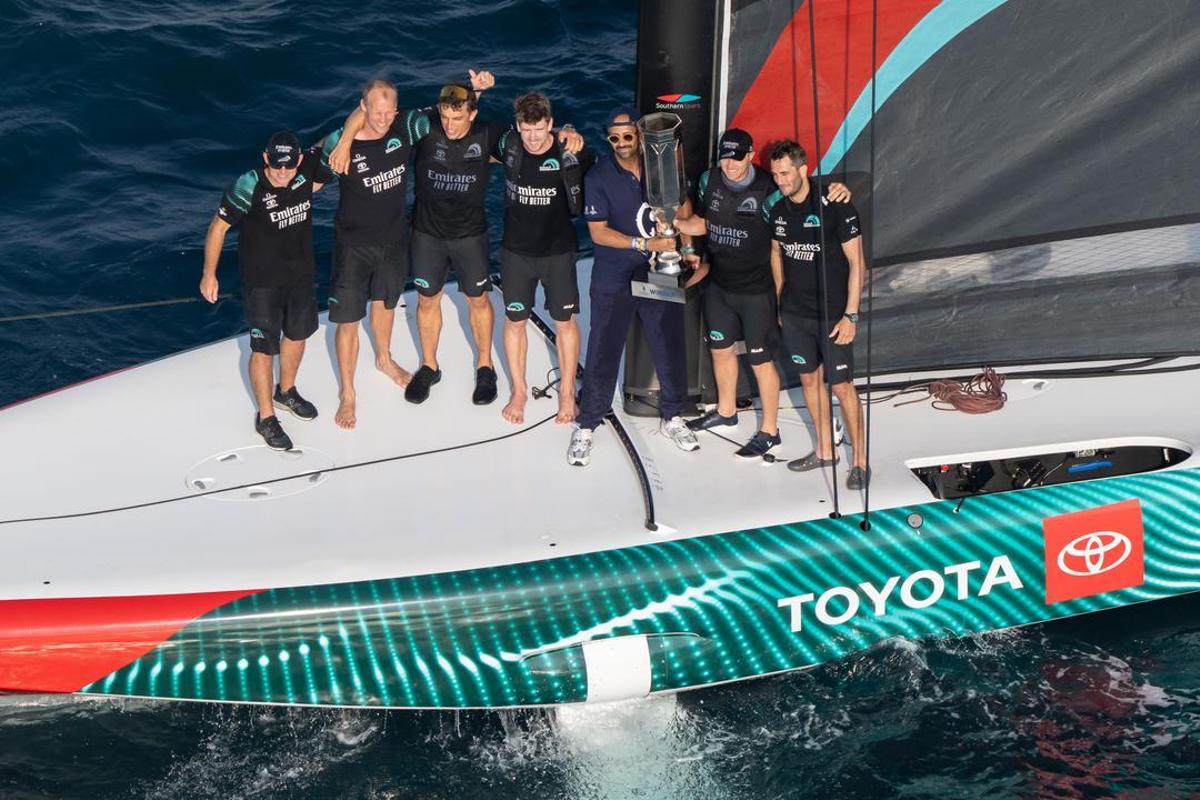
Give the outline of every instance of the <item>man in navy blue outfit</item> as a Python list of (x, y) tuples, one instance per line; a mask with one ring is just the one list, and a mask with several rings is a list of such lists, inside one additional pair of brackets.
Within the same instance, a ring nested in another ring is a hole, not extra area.
[[(686, 349), (684, 337), (684, 306), (678, 303), (634, 297), (629, 283), (633, 280), (646, 280), (652, 253), (674, 250), (675, 239), (656, 235), (656, 226), (650, 207), (645, 203), (640, 158), (640, 144), (636, 111), (622, 106), (609, 114), (606, 133), (613, 152), (586, 173), (584, 214), (595, 249), (590, 289), (590, 327), (580, 408), (568, 452), (568, 464), (585, 467), (590, 461), (593, 433), (611, 407), (622, 354), (634, 314), (641, 318), (660, 383), (661, 432), (686, 452), (700, 447), (696, 437), (679, 416), (686, 393)], [(697, 261), (691, 254), (689, 239), (685, 236), (684, 257)], [(697, 272), (689, 283), (699, 281), (704, 274)]]

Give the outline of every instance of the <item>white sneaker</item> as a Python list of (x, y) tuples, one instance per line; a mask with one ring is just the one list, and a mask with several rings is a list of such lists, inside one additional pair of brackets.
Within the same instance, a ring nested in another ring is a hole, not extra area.
[(845, 430), (841, 421), (838, 417), (834, 417), (833, 422), (833, 443), (835, 447), (844, 444), (850, 444), (846, 435)]
[(660, 421), (660, 432), (668, 437), (682, 450), (689, 452), (699, 449), (700, 445), (696, 435), (687, 425), (681, 417), (677, 415), (668, 420)]
[(593, 430), (577, 427), (572, 434), (567, 455), (568, 464), (574, 466), (587, 466), (590, 462), (590, 456), (593, 440)]

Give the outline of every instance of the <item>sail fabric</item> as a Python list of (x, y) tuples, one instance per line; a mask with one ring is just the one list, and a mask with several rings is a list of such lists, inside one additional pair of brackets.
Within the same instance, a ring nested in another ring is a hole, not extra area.
[(751, 130), (763, 165), (773, 140), (797, 138), (826, 176), (847, 181), (867, 222), (876, 305), (873, 324), (875, 371), (1023, 361), (1200, 352), (1200, 90), (1200, 5), (1189, 0), (1163, 0), (1150, 6), (1118, 0), (879, 0), (876, 40), (875, 109), (872, 143), (871, 94), (872, 0), (814, 0), (818, 103), (814, 117), (808, 4), (799, 0), (732, 0), (727, 25), (725, 124)]

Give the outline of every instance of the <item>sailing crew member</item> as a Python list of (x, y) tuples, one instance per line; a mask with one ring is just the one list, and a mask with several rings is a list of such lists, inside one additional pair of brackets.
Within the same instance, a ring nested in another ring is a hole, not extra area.
[(769, 264), (770, 229), (763, 212), (766, 199), (776, 189), (769, 175), (753, 166), (754, 151), (752, 138), (746, 131), (734, 128), (723, 133), (718, 144), (718, 169), (704, 171), (697, 186), (696, 216), (677, 220), (679, 231), (695, 236), (707, 235), (707, 254), (712, 277), (704, 293), (703, 306), (708, 342), (718, 394), (718, 408), (686, 424), (694, 431), (737, 425), (736, 394), (739, 369), (734, 344), (744, 339), (747, 356), (757, 382), (762, 409), (761, 428), (734, 454), (744, 458), (760, 457), (782, 442), (777, 425), (780, 383), (773, 359), (778, 340), (778, 329), (775, 296)]
[[(613, 154), (601, 158), (586, 175), (584, 214), (595, 249), (590, 288), (590, 327), (578, 420), (568, 451), (568, 464), (586, 466), (590, 461), (594, 430), (610, 410), (625, 344), (634, 315), (640, 316), (660, 383), (660, 431), (686, 452), (700, 448), (695, 434), (679, 416), (687, 391), (683, 304), (633, 297), (630, 284), (634, 280), (646, 281), (651, 253), (675, 250), (675, 238), (655, 235), (656, 223), (646, 202), (640, 155), (641, 145), (635, 110), (620, 106), (607, 116), (607, 135)], [(687, 235), (682, 250), (687, 260), (699, 264)], [(704, 271), (695, 271), (688, 285), (703, 279)], [(691, 213), (686, 204), (680, 213)]]
[[(442, 325), (441, 297), (449, 268), (454, 268), (460, 292), (466, 297), (471, 334), (476, 350), (476, 372), (472, 401), (479, 406), (495, 401), (497, 378), (492, 359), (494, 311), (489, 294), (491, 290), (488, 230), (484, 204), (491, 163), (500, 163), (499, 139), (512, 124), (477, 119), (478, 94), (494, 85), (495, 78), (489, 71), (470, 72), (473, 85), (450, 83), (441, 88), (428, 135), (420, 139), (414, 148), (415, 192), (411, 248), (412, 277), (418, 293), (417, 328), (421, 349), (421, 365), (404, 390), (407, 401), (420, 404), (428, 398), (432, 386), (442, 379), (437, 353)], [(560, 140), (569, 151), (578, 152), (584, 144), (581, 136), (573, 131), (561, 131)], [(348, 148), (330, 158), (335, 171), (349, 164)], [(360, 119), (348, 120), (347, 130), (358, 130)]]
[(828, 382), (841, 407), (853, 449), (853, 466), (846, 477), (848, 489), (862, 490), (871, 476), (866, 460), (862, 408), (853, 381), (853, 343), (857, 330), (862, 285), (865, 272), (861, 225), (857, 211), (851, 203), (832, 203), (817, 194), (808, 178), (805, 151), (798, 143), (785, 139), (771, 150), (771, 171), (780, 191), (768, 200), (767, 211), (773, 232), (771, 265), (780, 311), (784, 352), (799, 371), (803, 394), (816, 428), (817, 442), (814, 451), (787, 464), (790, 470), (804, 472), (837, 463), (830, 436), (831, 410), (822, 382)]
[[(369, 305), (376, 368), (402, 388), (409, 384), (413, 376), (395, 362), (390, 352), (395, 310), (409, 274), (409, 241), (405, 193), (408, 181), (409, 161), (414, 145), (431, 131), (430, 109), (399, 110), (396, 86), (386, 80), (372, 79), (364, 86), (359, 106), (348, 118), (344, 127), (324, 138), (324, 151), (334, 169), (347, 174), (340, 182), (338, 209), (336, 213), (329, 319), (337, 325), (335, 339), (340, 385), (340, 404), (334, 422), (344, 430), (356, 426), (356, 397), (354, 377), (359, 351), (359, 325)], [(472, 86), (480, 91), (495, 83), (490, 72), (471, 72)]]
[(492, 158), (498, 159), (500, 138), (512, 125), (488, 120), (477, 120), (477, 96), (466, 84), (452, 83), (441, 88), (430, 135), (418, 142), (415, 155), (415, 196), (411, 253), (418, 296), (417, 328), (421, 346), (421, 365), (405, 392), (406, 400), (419, 404), (428, 398), (430, 387), (442, 378), (437, 353), (442, 324), (441, 300), (448, 269), (455, 269), (459, 290), (466, 298), (470, 328), (476, 351), (476, 379), (471, 401), (477, 405), (491, 404), (497, 396), (497, 377), (492, 360), (492, 335), (495, 315), (489, 294), (491, 290), (488, 227), (484, 208)]
[[(275, 407), (286, 410), (301, 420), (310, 421), (319, 414), (313, 404), (301, 396), (294, 385), (307, 339), (318, 327), (315, 287), (315, 264), (312, 239), (312, 196), (334, 177), (323, 164), (319, 151), (302, 152), (298, 137), (288, 130), (272, 134), (262, 155), (263, 165), (243, 174), (225, 193), (207, 231), (200, 294), (212, 304), (219, 298), (219, 284), (216, 275), (224, 240), (230, 227), (238, 224), (238, 259), (245, 318), (250, 331), (251, 354), (247, 369), (257, 408), (254, 427), (272, 449), (291, 450), (293, 443), (275, 416)], [(279, 381), (274, 381), (274, 357), (279, 356)]]
[(565, 150), (554, 138), (551, 100), (539, 92), (523, 93), (514, 102), (516, 133), (507, 133), (501, 142), (506, 182), (506, 211), (501, 253), (501, 270), (505, 308), (504, 345), (510, 372), (511, 396), (501, 415), (512, 424), (522, 424), (528, 392), (525, 364), (528, 347), (526, 329), (539, 281), (545, 291), (545, 307), (555, 324), (559, 369), (558, 411), (555, 419), (560, 425), (574, 421), (576, 414), (575, 381), (581, 337), (576, 320), (579, 300), (575, 266), (576, 235), (571, 219), (583, 211), (583, 175), (595, 161), (595, 154), (586, 146), (576, 155)]

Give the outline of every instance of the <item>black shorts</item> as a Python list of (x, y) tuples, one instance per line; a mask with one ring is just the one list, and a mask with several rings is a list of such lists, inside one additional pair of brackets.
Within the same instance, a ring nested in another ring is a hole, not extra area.
[(444, 239), (414, 230), (412, 236), (411, 257), (413, 280), (419, 293), (426, 297), (436, 296), (443, 289), (449, 268), (454, 270), (460, 291), (469, 297), (478, 297), (491, 289), (488, 233), (453, 239)]
[(748, 360), (751, 365), (763, 364), (772, 360), (779, 341), (774, 289), (754, 294), (739, 294), (725, 291), (711, 281), (706, 288), (703, 299), (703, 305), (709, 350), (718, 350), (732, 347), (738, 340), (744, 340)]
[(787, 358), (801, 374), (812, 373), (823, 363), (825, 379), (829, 384), (845, 383), (853, 379), (854, 365), (852, 345), (838, 345), (828, 336), (834, 325), (829, 325), (827, 330), (822, 331), (819, 320), (815, 317), (798, 314), (785, 310), (781, 313), (783, 342)]
[(502, 248), (500, 257), (503, 295), (507, 319), (516, 322), (528, 319), (535, 302), (535, 289), (540, 280), (545, 293), (545, 307), (552, 319), (562, 322), (568, 320), (578, 312), (579, 298), (577, 283), (575, 256), (574, 252), (548, 256), (529, 256), (513, 252)]
[(250, 330), (251, 351), (273, 356), (279, 353), (281, 335), (293, 341), (304, 341), (318, 329), (318, 322), (314, 276), (307, 275), (288, 286), (252, 288), (242, 287), (242, 301), (246, 322)]
[(335, 241), (329, 303), (329, 321), (336, 323), (354, 323), (365, 317), (367, 302), (382, 301), (387, 309), (393, 309), (397, 304), (409, 275), (409, 254), (407, 242), (361, 245), (343, 245)]

